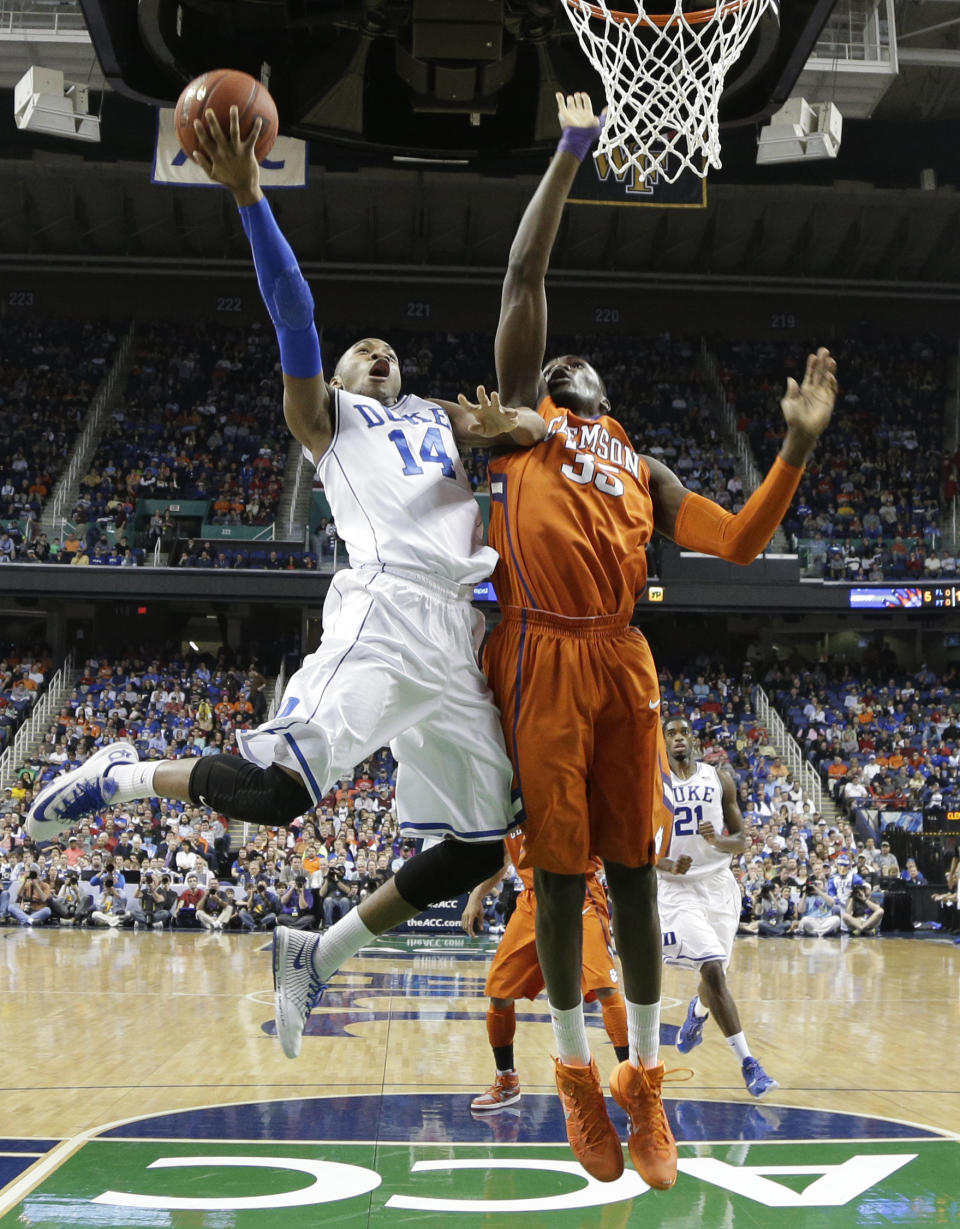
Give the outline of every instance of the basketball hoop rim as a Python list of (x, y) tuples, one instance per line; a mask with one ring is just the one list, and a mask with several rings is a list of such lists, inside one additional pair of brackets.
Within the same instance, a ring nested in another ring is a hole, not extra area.
[(685, 24), (692, 26), (705, 25), (719, 15), (721, 19), (725, 16), (751, 6), (757, 0), (727, 0), (725, 4), (681, 14), (654, 14), (628, 13), (615, 10), (606, 10), (584, 0), (563, 0), (568, 8), (584, 11), (591, 17), (600, 20), (611, 20), (618, 25), (623, 24), (634, 26), (645, 25), (659, 29), (678, 27), (681, 21)]

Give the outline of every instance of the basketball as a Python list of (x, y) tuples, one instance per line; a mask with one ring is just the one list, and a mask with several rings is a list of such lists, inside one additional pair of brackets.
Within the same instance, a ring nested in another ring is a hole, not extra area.
[(174, 116), (176, 134), (180, 145), (189, 158), (199, 146), (193, 125), (209, 109), (213, 110), (224, 133), (229, 133), (230, 109), (234, 104), (238, 107), (240, 136), (245, 140), (258, 116), (263, 124), (255, 149), (256, 160), (261, 163), (272, 149), (278, 133), (278, 113), (273, 99), (265, 87), (249, 74), (233, 69), (210, 70), (192, 80), (183, 90), (176, 104)]

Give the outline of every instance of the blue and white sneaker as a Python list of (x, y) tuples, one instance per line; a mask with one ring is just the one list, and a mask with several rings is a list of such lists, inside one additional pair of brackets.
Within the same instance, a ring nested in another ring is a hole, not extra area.
[(301, 1050), (303, 1032), (310, 1012), (320, 999), (325, 987), (313, 970), (313, 954), (321, 936), (307, 934), (289, 927), (276, 927), (273, 932), (272, 950), (276, 1028), (285, 1056), (291, 1059), (297, 1058)]
[(757, 1060), (752, 1057), (746, 1057), (742, 1063), (742, 1072), (747, 1090), (755, 1097), (761, 1097), (769, 1091), (780, 1086), (778, 1082), (767, 1075)]
[(694, 1009), (697, 1000), (695, 996), (690, 1002), (685, 1020), (678, 1033), (676, 1044), (676, 1049), (681, 1053), (687, 1053), (701, 1043), (704, 1025), (709, 1016), (698, 1017)]
[(79, 767), (57, 777), (38, 794), (28, 813), (26, 827), (31, 839), (48, 841), (74, 826), (84, 818), (101, 811), (110, 806), (118, 785), (109, 775), (116, 765), (137, 763), (139, 758), (135, 749), (129, 742), (119, 742), (103, 748), (91, 756)]

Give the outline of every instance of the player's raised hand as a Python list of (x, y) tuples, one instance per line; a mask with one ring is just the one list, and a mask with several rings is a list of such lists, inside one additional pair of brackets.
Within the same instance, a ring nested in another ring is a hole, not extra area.
[(458, 395), (458, 401), (461, 407), (469, 416), (467, 426), (468, 433), (485, 438), (492, 438), (515, 430), (519, 421), (519, 409), (501, 405), (498, 392), (494, 391), (489, 396), (483, 386), (478, 386), (476, 392), (476, 402), (470, 402), (464, 394)]
[(196, 119), (194, 126), (200, 148), (193, 155), (195, 161), (213, 181), (221, 184), (231, 190), (240, 204), (248, 204), (260, 198), (259, 167), (253, 152), (263, 123), (259, 117), (254, 122), (246, 139), (240, 137), (238, 108), (231, 106), (229, 133), (224, 133), (213, 110), (208, 109), (204, 114), (204, 123)]
[(562, 129), (571, 128), (598, 128), (602, 120), (595, 114), (589, 94), (582, 92), (566, 95), (558, 91), (555, 95), (558, 107), (558, 119)]
[(821, 347), (816, 353), (809, 355), (802, 384), (798, 384), (794, 378), (788, 379), (786, 392), (781, 401), (781, 408), (789, 428), (799, 432), (812, 442), (816, 440), (828, 425), (833, 411), (837, 391), (836, 364), (828, 349)]

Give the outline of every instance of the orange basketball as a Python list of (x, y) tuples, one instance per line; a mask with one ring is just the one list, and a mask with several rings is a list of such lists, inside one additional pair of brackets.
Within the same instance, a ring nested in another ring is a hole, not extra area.
[(207, 71), (193, 80), (185, 87), (176, 104), (174, 118), (176, 135), (182, 148), (189, 158), (199, 146), (193, 124), (196, 119), (202, 120), (207, 109), (213, 110), (223, 131), (229, 133), (230, 107), (237, 105), (241, 138), (247, 138), (257, 117), (262, 120), (261, 132), (255, 147), (255, 157), (259, 163), (269, 154), (278, 134), (278, 114), (273, 98), (264, 86), (247, 73), (230, 69)]

